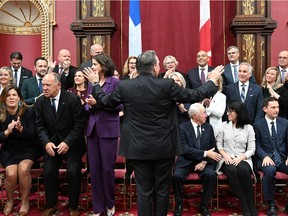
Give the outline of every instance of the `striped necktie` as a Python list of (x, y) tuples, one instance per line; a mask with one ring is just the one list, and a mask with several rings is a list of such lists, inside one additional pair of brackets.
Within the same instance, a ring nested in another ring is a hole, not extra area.
[(245, 84), (240, 85), (242, 86), (241, 92), (240, 97), (241, 95), (241, 100), (244, 104), (245, 98)]
[(238, 76), (237, 65), (233, 65), (234, 81), (234, 82), (238, 82)]
[(205, 82), (205, 75), (204, 70), (206, 69), (202, 68), (201, 69), (201, 83), (204, 84)]
[(274, 123), (272, 120), (271, 125), (271, 138), (272, 142), (273, 154), (272, 152), (274, 163), (275, 161), (276, 166), (279, 166), (280, 165), (282, 161), (281, 157), (277, 144), (277, 135)]

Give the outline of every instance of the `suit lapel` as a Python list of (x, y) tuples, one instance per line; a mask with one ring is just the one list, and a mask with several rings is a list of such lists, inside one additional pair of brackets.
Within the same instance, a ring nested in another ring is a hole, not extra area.
[(36, 91), (39, 96), (40, 93), (39, 88), (36, 76), (34, 76), (34, 79), (32, 81), (32, 85), (34, 89), (35, 93)]
[(194, 128), (191, 122), (190, 123), (188, 126), (188, 130), (190, 134), (190, 137), (192, 137), (192, 143), (193, 147), (196, 147), (196, 141), (197, 143), (196, 136), (196, 131), (195, 133)]
[(245, 102), (245, 104), (247, 104), (250, 98), (250, 95), (254, 95), (252, 93), (254, 89), (253, 86), (254, 85), (250, 82), (249, 81), (249, 86), (247, 92)]
[(53, 108), (52, 109), (50, 98), (46, 97), (45, 96), (44, 104), (45, 102), (45, 107), (47, 107), (47, 111), (48, 113), (47, 114), (53, 118), (55, 121), (55, 116)]
[(56, 115), (56, 122), (58, 119), (61, 115), (65, 108), (65, 98), (63, 90), (61, 90), (61, 92), (59, 100), (58, 107)]

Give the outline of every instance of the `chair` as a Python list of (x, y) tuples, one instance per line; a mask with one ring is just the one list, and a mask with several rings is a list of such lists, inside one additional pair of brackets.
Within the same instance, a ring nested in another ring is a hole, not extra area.
[[(277, 183), (276, 181), (276, 186), (284, 186), (286, 187), (288, 179), (288, 174), (286, 174), (282, 172), (276, 172), (275, 178), (277, 179), (275, 180), (279, 182)], [(260, 179), (260, 185), (261, 193), (260, 191), (261, 197), (261, 203), (263, 206), (263, 193), (262, 195), (263, 184), (262, 184), (264, 173), (261, 171), (257, 171), (258, 175), (259, 173)]]
[[(119, 188), (120, 193), (123, 193), (123, 204), (125, 209), (129, 208), (129, 207), (128, 201), (130, 204), (130, 200), (126, 201), (127, 188), (126, 183), (126, 161), (125, 157), (121, 156), (117, 156), (116, 161), (115, 170), (114, 168), (115, 173), (115, 177), (116, 183), (117, 184), (120, 186), (120, 190)], [(126, 205), (127, 203), (128, 205)]]
[(1, 206), (5, 205), (4, 204), (4, 191), (5, 179), (5, 175), (6, 171), (5, 168), (1, 167), (0, 168), (0, 182), (1, 198)]
[[(219, 189), (222, 187), (226, 187), (224, 186), (228, 187), (229, 186), (227, 180), (227, 176), (224, 174), (218, 174), (217, 178), (216, 191), (216, 208), (219, 209)], [(251, 177), (253, 180), (254, 197), (255, 202), (256, 204), (256, 187), (257, 179), (253, 176), (255, 175), (251, 175)]]

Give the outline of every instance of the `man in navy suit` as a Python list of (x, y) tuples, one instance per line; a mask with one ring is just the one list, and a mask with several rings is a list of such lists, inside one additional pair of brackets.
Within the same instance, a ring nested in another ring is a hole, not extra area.
[(38, 58), (34, 60), (34, 68), (36, 72), (35, 76), (31, 77), (28, 79), (24, 80), (23, 84), (21, 88), (21, 93), (24, 99), (25, 103), (29, 105), (33, 105), (36, 101), (36, 100), (42, 93), (42, 81), (43, 77), (47, 74), (48, 68), (48, 62), (45, 58), (41, 57)]
[(260, 118), (263, 116), (262, 104), (263, 97), (262, 88), (258, 85), (250, 81), (249, 80), (252, 74), (252, 67), (249, 63), (245, 62), (242, 62), (239, 67), (238, 77), (239, 81), (235, 83), (229, 85), (224, 88), (224, 93), (226, 96), (227, 100), (227, 104), (231, 101), (241, 101), (245, 104), (247, 109), (249, 113), (249, 119), (251, 124), (253, 124), (255, 120), (255, 119)]
[[(223, 79), (223, 85), (227, 85), (232, 84), (238, 81), (238, 74), (240, 62), (239, 61), (239, 57), (240, 55), (238, 47), (234, 46), (229, 46), (227, 49), (227, 55), (229, 62), (229, 64), (225, 65), (224, 72), (222, 75)], [(253, 73), (251, 77), (250, 76), (250, 81), (254, 83), (256, 83), (256, 81), (253, 75)]]
[(222, 156), (214, 151), (215, 145), (215, 141), (213, 129), (209, 123), (205, 123), (207, 115), (204, 106), (199, 103), (195, 103), (190, 106), (188, 113), (191, 119), (191, 120), (180, 125), (180, 135), (183, 152), (178, 158), (174, 169), (173, 180), (172, 182), (176, 205), (174, 215), (178, 216), (182, 215), (182, 210), (183, 184), (190, 172), (197, 172), (202, 179), (202, 187), (203, 191), (201, 199), (200, 212), (205, 216), (211, 215), (207, 207), (207, 206), (215, 188), (217, 175), (215, 171), (216, 161), (220, 160)]
[[(284, 173), (288, 174), (288, 161), (287, 157), (288, 151), (287, 152), (288, 138), (288, 122), (285, 118), (278, 117), (279, 109), (279, 104), (276, 98), (270, 97), (264, 99), (263, 104), (263, 109), (266, 115), (255, 122), (254, 126), (256, 141), (256, 147), (257, 165), (258, 169), (264, 173), (263, 180), (263, 192), (264, 200), (267, 200), (268, 204), (268, 216), (276, 216), (277, 214), (275, 204), (275, 177), (276, 171), (284, 172)], [(273, 130), (275, 131), (273, 136)]]
[(281, 81), (286, 84), (285, 85), (286, 87), (288, 86), (287, 82), (288, 84), (288, 74), (287, 76), (288, 72), (288, 51), (286, 50), (282, 51), (278, 54), (278, 66), (281, 76)]
[(11, 68), (13, 72), (13, 76), (17, 87), (18, 87), (21, 89), (22, 84), (24, 80), (29, 78), (32, 77), (32, 71), (24, 67), (22, 67), (22, 63), (23, 57), (21, 53), (19, 52), (12, 52), (10, 56), (10, 60)]
[(203, 84), (204, 84), (207, 79), (207, 74), (215, 68), (208, 66), (209, 59), (208, 54), (204, 51), (202, 50), (197, 53), (196, 63), (197, 61), (198, 66), (188, 71), (187, 80), (187, 88), (195, 89), (199, 87)]

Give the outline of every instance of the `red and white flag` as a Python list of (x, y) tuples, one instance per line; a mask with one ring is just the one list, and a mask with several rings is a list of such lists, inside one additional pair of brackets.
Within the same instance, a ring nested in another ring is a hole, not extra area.
[(210, 9), (210, 0), (200, 0), (200, 19), (199, 38), (200, 50), (203, 50), (207, 52), (210, 59), (209, 63), (210, 65), (212, 61), (211, 56), (212, 58), (211, 43), (211, 28)]

